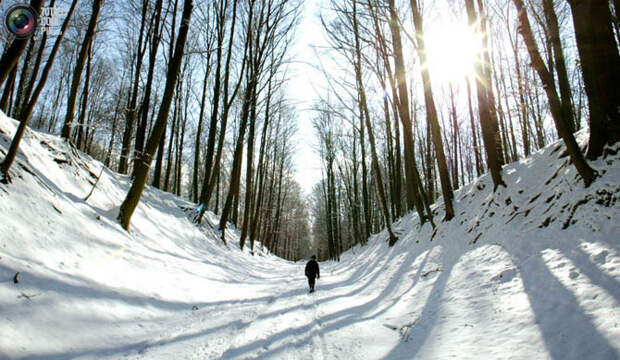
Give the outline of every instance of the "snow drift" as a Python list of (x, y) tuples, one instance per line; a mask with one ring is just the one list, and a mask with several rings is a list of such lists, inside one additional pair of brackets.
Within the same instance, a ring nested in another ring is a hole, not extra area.
[[(57, 359), (73, 358), (220, 359), (414, 359), (476, 358), (493, 359), (617, 359), (620, 351), (620, 282), (619, 229), (620, 160), (617, 146), (607, 158), (591, 164), (601, 175), (593, 185), (584, 189), (559, 142), (550, 145), (528, 158), (502, 169), (507, 186), (494, 193), (487, 175), (455, 192), (455, 219), (443, 223), (441, 206), (435, 210), (438, 227), (434, 230), (428, 223), (421, 227), (417, 215), (409, 214), (393, 224), (400, 240), (389, 249), (385, 232), (373, 235), (367, 246), (354, 248), (341, 256), (341, 263), (323, 262), (315, 294), (307, 295), (302, 263), (287, 262), (262, 251), (257, 257), (239, 250), (235, 232), (229, 231), (229, 247), (223, 245), (208, 227), (196, 228), (187, 217), (192, 204), (156, 189), (147, 188), (132, 221), (132, 233), (124, 232), (114, 218), (130, 184), (128, 178), (105, 169), (90, 199), (84, 201), (102, 168), (101, 163), (71, 149), (57, 137), (28, 130), (12, 172), (13, 184), (0, 186), (0, 358)], [(5, 154), (17, 123), (0, 113), (0, 157)]]

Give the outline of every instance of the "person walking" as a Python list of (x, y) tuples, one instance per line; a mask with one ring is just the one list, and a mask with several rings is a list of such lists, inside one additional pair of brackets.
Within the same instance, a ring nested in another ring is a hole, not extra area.
[(318, 262), (316, 260), (316, 256), (312, 254), (311, 259), (311, 260), (307, 262), (305, 269), (305, 274), (308, 279), (308, 283), (310, 288), (310, 293), (314, 292), (315, 282), (315, 278), (318, 279), (320, 278), (320, 274)]

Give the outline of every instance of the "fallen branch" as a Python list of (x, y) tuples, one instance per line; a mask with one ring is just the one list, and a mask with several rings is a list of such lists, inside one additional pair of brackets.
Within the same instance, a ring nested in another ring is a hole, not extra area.
[(96, 179), (95, 183), (92, 188), (88, 195), (84, 198), (85, 203), (93, 193), (100, 179), (105, 168), (106, 167), (102, 164), (101, 170), (99, 174)]
[(475, 244), (482, 235), (482, 233), (480, 233), (469, 243), (471, 244)]
[(20, 298), (24, 298), (30, 300), (34, 297), (39, 295), (41, 294), (35, 294), (29, 295), (25, 293), (20, 293), (22, 294), (17, 297)]
[(441, 269), (440, 268), (437, 268), (430, 270), (426, 272), (421, 276), (425, 277), (429, 275), (429, 274), (441, 271)]

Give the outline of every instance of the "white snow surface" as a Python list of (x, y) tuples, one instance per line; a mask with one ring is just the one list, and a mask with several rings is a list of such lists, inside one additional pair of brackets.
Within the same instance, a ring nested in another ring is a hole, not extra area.
[[(206, 225), (198, 229), (189, 218), (195, 205), (153, 188), (147, 188), (132, 220), (131, 232), (125, 232), (115, 219), (131, 180), (106, 168), (90, 200), (84, 201), (103, 164), (71, 149), (58, 137), (28, 130), (12, 170), (13, 184), (0, 184), (0, 359), (541, 359), (619, 359), (620, 347), (620, 210), (620, 157), (617, 153), (592, 164), (601, 175), (590, 188), (583, 188), (560, 143), (552, 144), (524, 160), (503, 167), (506, 186), (493, 193), (490, 178), (485, 175), (455, 193), (456, 218), (442, 223), (443, 205), (436, 208), (437, 231), (428, 223), (420, 227), (419, 218), (413, 212), (393, 224), (400, 239), (393, 248), (388, 247), (386, 231), (373, 235), (366, 246), (358, 246), (343, 254), (339, 262), (322, 262), (316, 293), (308, 294), (303, 261), (295, 263), (271, 255), (258, 244), (256, 255), (240, 250), (236, 231), (228, 231), (228, 247), (218, 240), (219, 234)], [(0, 113), (0, 158), (4, 157), (17, 123)], [(207, 222), (218, 222), (211, 213)], [(588, 134), (579, 133), (582, 144)], [(17, 271), (19, 283), (12, 282)]]

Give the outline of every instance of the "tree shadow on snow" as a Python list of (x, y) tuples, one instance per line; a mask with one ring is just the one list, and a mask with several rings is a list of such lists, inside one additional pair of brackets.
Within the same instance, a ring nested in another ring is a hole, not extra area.
[(186, 333), (169, 338), (155, 341), (151, 340), (144, 340), (115, 347), (109, 348), (103, 348), (93, 345), (92, 348), (54, 354), (50, 353), (31, 354), (20, 359), (37, 360), (52, 360), (71, 359), (83, 356), (87, 356), (90, 358), (107, 357), (124, 354), (125, 358), (132, 352), (137, 352), (141, 355), (147, 355), (148, 349), (208, 336), (208, 335), (241, 323), (241, 320), (234, 320), (229, 323), (211, 328)]
[[(359, 323), (375, 319), (386, 312), (396, 303), (400, 300), (400, 296), (407, 293), (417, 285), (431, 252), (427, 251), (417, 270), (410, 286), (397, 294), (393, 294), (401, 282), (401, 276), (392, 276), (388, 283), (377, 296), (363, 304), (352, 306), (336, 312), (319, 316), (305, 325), (294, 327), (288, 327), (281, 331), (272, 334), (265, 338), (237, 347), (230, 348), (223, 354), (222, 359), (234, 359), (253, 354), (259, 354), (261, 358), (277, 357), (278, 353), (290, 347), (300, 347), (310, 342), (312, 338), (320, 334), (325, 334)], [(321, 305), (337, 299), (353, 296), (376, 281), (379, 276), (374, 276), (354, 290), (346, 294), (318, 298), (314, 304), (320, 309)], [(409, 252), (398, 268), (392, 273), (399, 275), (406, 271), (421, 254)], [(293, 311), (308, 306), (305, 304), (299, 304), (275, 311), (261, 314), (256, 320), (274, 317), (281, 313)], [(393, 251), (387, 259), (391, 259), (399, 253)], [(287, 337), (298, 338), (293, 341), (284, 341)], [(300, 290), (298, 296), (303, 296), (306, 290)], [(331, 289), (337, 288), (339, 283), (331, 285)], [(383, 308), (377, 308), (378, 304), (383, 304)], [(384, 300), (388, 298), (392, 298), (388, 303)], [(324, 287), (320, 293), (327, 292)], [(354, 277), (360, 274), (354, 274), (350, 277)], [(350, 283), (348, 280), (341, 283)], [(275, 347), (270, 344), (279, 344)], [(376, 270), (380, 273), (381, 268)]]
[(593, 284), (604, 289), (618, 302), (620, 302), (620, 282), (615, 278), (600, 270), (592, 261), (589, 255), (582, 249), (577, 247), (576, 247), (568, 251), (563, 251), (562, 254), (569, 258), (574, 266), (590, 280), (592, 284)]
[[(59, 276), (66, 278), (66, 282), (56, 278), (31, 272), (22, 273), (20, 277), (20, 283), (16, 285), (29, 292), (33, 291), (42, 296), (34, 299), (29, 311), (32, 316), (36, 316), (36, 310), (44, 310), (58, 301), (58, 293), (65, 297), (80, 299), (84, 301), (97, 300), (108, 302), (114, 301), (138, 308), (154, 308), (176, 313), (192, 311), (194, 305), (202, 311), (211, 311), (220, 306), (235, 315), (235, 305), (242, 306), (255, 304), (270, 303), (274, 300), (274, 296), (265, 296), (247, 299), (205, 302), (199, 303), (193, 302), (189, 303), (163, 300), (135, 293), (128, 289), (115, 289), (71, 275), (47, 269)], [(233, 318), (229, 322), (209, 328), (209, 322), (201, 322), (200, 328), (164, 339), (156, 340), (148, 337), (149, 333), (145, 330), (144, 339), (138, 340), (127, 339), (130, 343), (114, 347), (104, 347), (100, 344), (88, 344), (82, 349), (70, 351), (38, 353), (30, 353), (23, 358), (32, 359), (64, 359), (85, 356), (92, 357), (111, 356), (136, 351), (143, 353), (150, 348), (198, 338), (226, 329), (235, 328), (241, 328), (248, 325), (242, 320)], [(73, 320), (92, 323), (97, 321), (95, 313), (92, 317), (76, 316)], [(0, 274), (5, 275), (13, 274), (14, 270), (0, 264)], [(2, 301), (2, 308), (6, 311), (10, 310), (15, 301)], [(140, 320), (129, 318), (125, 320), (115, 320), (114, 324), (134, 323)], [(280, 296), (287, 297), (299, 294), (301, 290), (297, 289), (285, 292)], [(0, 316), (4, 312), (0, 309)]]
[(451, 273), (460, 256), (442, 256), (443, 266), (436, 280), (421, 312), (414, 324), (413, 323), (404, 336), (412, 341), (402, 341), (393, 349), (388, 354), (385, 359), (414, 359), (431, 334), (431, 331), (437, 322), (439, 317), (439, 312), (442, 302), (442, 297), (446, 288), (447, 283)]
[[(503, 248), (512, 258), (518, 269), (530, 307), (533, 311), (546, 348), (552, 359), (562, 360), (571, 359), (618, 359), (618, 352), (600, 333), (593, 324), (593, 320), (584, 310), (578, 302), (574, 294), (556, 278), (542, 259), (541, 252), (547, 248), (543, 246), (535, 251), (519, 251)], [(445, 289), (450, 272), (459, 259), (446, 262), (444, 269), (435, 283), (430, 296), (428, 297), (420, 318), (407, 334), (408, 341), (399, 343), (385, 358), (407, 359), (415, 357), (429, 337), (432, 329), (437, 322), (442, 295)], [(588, 259), (587, 255), (578, 250), (563, 252), (592, 282), (606, 290), (617, 300), (619, 289), (616, 281), (599, 270)]]
[[(107, 284), (101, 284), (69, 274), (59, 272), (51, 269), (46, 270), (55, 273), (59, 276), (66, 278), (67, 282), (59, 279), (38, 274), (32, 272), (20, 273), (20, 282), (18, 286), (28, 286), (30, 291), (36, 291), (42, 295), (49, 294), (62, 294), (65, 296), (78, 299), (86, 299), (115, 300), (130, 305), (138, 307), (150, 307), (170, 311), (191, 310), (192, 306), (196, 306), (200, 308), (223, 305), (248, 304), (253, 303), (266, 302), (271, 300), (273, 296), (265, 296), (247, 299), (215, 301), (207, 302), (187, 302), (163, 300), (141, 294), (125, 288), (114, 288)], [(14, 274), (15, 270), (0, 264), (0, 274)], [(291, 296), (290, 292), (282, 296)]]
[(541, 251), (527, 253), (507, 250), (518, 265), (521, 278), (532, 309), (535, 315), (538, 326), (541, 331), (546, 347), (551, 357), (558, 360), (575, 359), (618, 359), (618, 353), (599, 332), (593, 324), (592, 319), (579, 304), (574, 294), (563, 285), (552, 273), (541, 257)]

